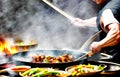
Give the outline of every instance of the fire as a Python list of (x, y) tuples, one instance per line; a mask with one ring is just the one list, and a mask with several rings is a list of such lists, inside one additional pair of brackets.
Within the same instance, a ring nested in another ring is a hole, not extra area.
[(25, 47), (21, 47), (17, 46), (12, 42), (11, 43), (8, 39), (2, 38), (0, 38), (0, 52), (2, 52), (6, 53), (6, 54), (11, 56), (11, 55), (19, 52), (20, 50), (25, 51), (29, 48)]
[(4, 49), (4, 46), (2, 42), (0, 40), (0, 51), (1, 53)]
[(0, 52), (4, 52), (8, 55), (10, 55), (18, 52), (18, 47), (16, 46), (12, 46), (12, 44), (10, 44), (8, 40), (0, 40)]

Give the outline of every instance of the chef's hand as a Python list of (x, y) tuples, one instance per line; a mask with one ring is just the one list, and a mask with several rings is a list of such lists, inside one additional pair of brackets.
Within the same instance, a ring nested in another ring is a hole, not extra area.
[(105, 2), (107, 0), (92, 0), (97, 4), (101, 4)]
[(83, 21), (82, 19), (78, 18), (73, 18), (75, 19), (71, 20), (71, 23), (74, 24), (74, 25), (79, 27), (84, 26)]
[(97, 53), (101, 51), (102, 50), (102, 46), (98, 43), (100, 42), (94, 42), (90, 45), (90, 49), (93, 53)]

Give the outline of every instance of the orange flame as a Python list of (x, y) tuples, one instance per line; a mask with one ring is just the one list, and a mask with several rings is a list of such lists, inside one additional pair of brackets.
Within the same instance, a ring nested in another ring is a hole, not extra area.
[(4, 49), (5, 48), (2, 42), (0, 40), (0, 51), (1, 53)]
[(18, 52), (18, 47), (14, 46), (13, 46), (6, 40), (2, 41), (1, 39), (0, 42), (0, 52), (4, 52), (8, 55), (10, 56), (11, 55)]
[(1, 40), (0, 38), (0, 52), (4, 52), (6, 54), (10, 56), (13, 54), (18, 53), (20, 49), (23, 51), (29, 50), (28, 49), (28, 47), (20, 47), (10, 43), (7, 39), (2, 40), (4, 39)]

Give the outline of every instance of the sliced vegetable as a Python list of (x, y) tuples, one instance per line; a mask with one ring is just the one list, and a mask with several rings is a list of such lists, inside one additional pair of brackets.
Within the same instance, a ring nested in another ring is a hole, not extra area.
[(63, 72), (56, 70), (58, 69), (48, 68), (31, 68), (31, 69), (21, 73), (19, 74), (23, 77), (27, 76), (30, 77), (45, 77), (49, 76), (62, 77), (62, 76), (66, 77), (68, 77), (63, 75), (68, 75), (62, 71)]
[(78, 65), (75, 65), (67, 68), (67, 71), (71, 73), (72, 76), (77, 76), (91, 73), (96, 73), (101, 71), (104, 70), (105, 67), (101, 66), (103, 65), (93, 65), (89, 64), (85, 65), (86, 64), (82, 64)]

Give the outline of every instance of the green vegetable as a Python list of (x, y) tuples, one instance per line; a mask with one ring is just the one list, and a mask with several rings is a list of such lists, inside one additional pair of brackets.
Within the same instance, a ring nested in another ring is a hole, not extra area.
[(28, 70), (23, 73), (20, 75), (24, 76), (28, 75), (31, 70)]
[(53, 76), (60, 76), (60, 72), (55, 70), (56, 69), (52, 69), (40, 68), (33, 68), (29, 70), (28, 70), (21, 74), (21, 76), (24, 76), (22, 77), (26, 76), (30, 77), (28, 76), (33, 77), (40, 77)]
[(56, 71), (50, 71), (49, 74), (50, 75), (54, 76), (55, 75), (60, 75), (60, 72)]
[(98, 67), (98, 70), (103, 70), (104, 68), (104, 66), (103, 68), (100, 64)]
[(29, 73), (30, 77), (33, 73), (34, 75), (38, 70), (40, 68), (35, 68), (31, 69), (31, 71)]
[(40, 71), (40, 69), (38, 68), (33, 68), (29, 70), (28, 70), (21, 74), (23, 76), (31, 76), (32, 74), (36, 74), (35, 73)]
[(77, 71), (74, 71), (72, 74), (72, 76), (77, 76)]
[(42, 77), (47, 75), (47, 71), (42, 71), (38, 73), (37, 73), (31, 77)]

